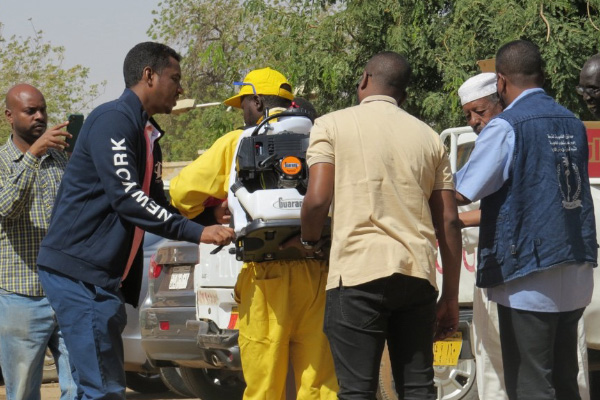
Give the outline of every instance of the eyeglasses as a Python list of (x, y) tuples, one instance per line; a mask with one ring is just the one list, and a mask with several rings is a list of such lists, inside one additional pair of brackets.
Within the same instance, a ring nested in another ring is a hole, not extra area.
[(235, 81), (233, 83), (234, 86), (250, 86), (252, 89), (254, 95), (257, 95), (257, 92), (254, 85), (251, 83)]
[(589, 87), (585, 87), (577, 85), (575, 89), (576, 89), (577, 94), (581, 95), (583, 97), (584, 93), (591, 97), (599, 97), (600, 95), (600, 88)]

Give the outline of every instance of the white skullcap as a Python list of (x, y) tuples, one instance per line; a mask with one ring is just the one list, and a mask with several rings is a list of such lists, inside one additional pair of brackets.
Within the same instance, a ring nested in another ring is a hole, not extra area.
[(493, 94), (497, 92), (497, 78), (495, 73), (481, 73), (470, 78), (463, 83), (457, 91), (463, 106), (468, 103)]

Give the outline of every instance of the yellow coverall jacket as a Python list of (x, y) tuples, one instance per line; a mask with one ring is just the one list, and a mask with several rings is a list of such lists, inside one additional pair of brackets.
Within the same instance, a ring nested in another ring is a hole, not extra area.
[[(325, 304), (325, 288), (327, 276), (327, 268), (325, 262), (314, 260), (244, 263), (235, 287), (236, 300), (239, 304), (239, 341), (243, 373), (247, 385), (243, 399), (284, 400), (288, 366), (290, 362), (293, 368), (297, 395), (297, 399), (336, 399), (338, 387), (328, 341), (322, 330)], [(228, 193), (229, 176), (234, 155), (242, 130), (235, 130), (218, 139), (211, 148), (182, 170), (170, 183), (170, 193), (173, 205), (184, 215), (192, 219), (201, 213), (212, 198), (225, 199)]]

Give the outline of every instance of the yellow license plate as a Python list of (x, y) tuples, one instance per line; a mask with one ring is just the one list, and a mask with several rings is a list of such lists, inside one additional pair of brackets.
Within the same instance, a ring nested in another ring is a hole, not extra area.
[(433, 366), (455, 366), (457, 365), (462, 346), (462, 332), (456, 332), (455, 334), (441, 341), (434, 342), (434, 359)]

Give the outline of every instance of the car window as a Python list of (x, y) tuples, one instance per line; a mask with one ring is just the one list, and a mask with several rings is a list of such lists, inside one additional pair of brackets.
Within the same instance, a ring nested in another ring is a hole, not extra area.
[(149, 232), (145, 232), (144, 237), (144, 247), (150, 246), (156, 243), (162, 239), (164, 239), (160, 236)]

